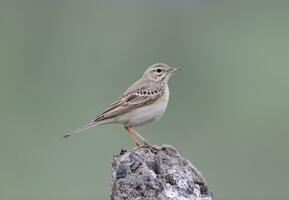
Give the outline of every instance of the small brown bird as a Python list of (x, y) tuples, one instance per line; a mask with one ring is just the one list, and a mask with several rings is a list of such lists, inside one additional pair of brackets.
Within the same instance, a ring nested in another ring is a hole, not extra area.
[(169, 100), (169, 88), (167, 83), (172, 74), (179, 70), (179, 68), (174, 68), (168, 65), (162, 63), (158, 63), (150, 66), (144, 73), (142, 77), (133, 84), (112, 104), (102, 113), (90, 122), (83, 127), (79, 129), (73, 131), (69, 133), (64, 136), (65, 138), (70, 136), (76, 133), (80, 133), (88, 129), (102, 124), (115, 123), (119, 123), (123, 124), (125, 128), (137, 146), (141, 145), (138, 139), (143, 140), (144, 144), (150, 145), (147, 140), (134, 130), (135, 127), (141, 126), (146, 124), (152, 122), (156, 121), (161, 118), (165, 111)]

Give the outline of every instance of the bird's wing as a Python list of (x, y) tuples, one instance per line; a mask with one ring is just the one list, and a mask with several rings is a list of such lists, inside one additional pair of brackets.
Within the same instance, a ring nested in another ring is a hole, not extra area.
[(110, 119), (120, 114), (123, 114), (143, 105), (148, 105), (154, 102), (160, 97), (164, 94), (164, 90), (161, 86), (161, 84), (152, 83), (150, 82), (145, 82), (144, 80), (140, 80), (136, 82), (124, 92), (124, 94), (120, 97), (112, 104), (101, 114), (95, 118), (89, 123), (83, 127), (79, 129), (69, 132), (63, 137), (67, 137), (77, 133), (80, 133), (88, 129), (98, 125), (105, 121), (106, 119)]
[[(96, 122), (114, 117), (117, 115), (125, 113), (133, 109), (144, 105), (148, 105), (152, 103), (164, 94), (164, 89), (159, 85), (145, 84), (141, 87), (131, 87), (119, 98), (112, 104), (101, 114), (94, 119), (93, 118), (92, 122)], [(135, 84), (139, 85), (141, 85), (136, 82)], [(146, 85), (148, 86), (143, 86)]]

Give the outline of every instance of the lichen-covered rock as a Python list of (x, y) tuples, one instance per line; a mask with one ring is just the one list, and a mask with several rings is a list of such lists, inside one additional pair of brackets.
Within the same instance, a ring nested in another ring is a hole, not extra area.
[(208, 189), (207, 183), (201, 174), (189, 161), (181, 157), (173, 147), (166, 145), (160, 147), (156, 147), (152, 150), (146, 146), (137, 147), (129, 151), (122, 151), (120, 155), (114, 156), (112, 163), (112, 185), (111, 200), (167, 200), (212, 200), (212, 196)]

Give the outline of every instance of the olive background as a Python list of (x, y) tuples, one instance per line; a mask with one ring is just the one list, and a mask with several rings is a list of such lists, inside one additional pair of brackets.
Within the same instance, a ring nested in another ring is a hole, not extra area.
[(110, 163), (112, 156), (122, 149), (131, 149), (133, 144), (121, 125), (115, 124), (102, 126), (89, 130), (87, 134), (75, 136), (66, 140), (62, 138), (65, 133), (83, 125), (105, 109), (110, 104), (132, 83), (139, 78), (148, 66), (157, 62), (163, 62), (182, 69), (169, 81), (171, 96), (167, 111), (161, 120), (138, 130), (151, 142), (159, 145), (170, 144), (177, 148), (179, 152), (203, 172), (216, 199), (225, 200), (280, 200), (289, 198), (288, 184), (289, 152), (288, 142), (289, 122), (289, 68), (288, 64), (289, 52), (289, 1), (186, 0), (148, 0), (144, 1), (130, 0), (108, 0), (104, 1), (88, 0), (0, 0), (0, 173), (0, 200), (79, 200), (108, 199), (110, 190)]

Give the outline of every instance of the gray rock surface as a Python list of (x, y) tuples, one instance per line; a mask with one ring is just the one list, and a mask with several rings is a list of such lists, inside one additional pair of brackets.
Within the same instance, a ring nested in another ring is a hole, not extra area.
[(207, 184), (201, 173), (187, 160), (181, 157), (178, 153), (175, 148), (167, 145), (163, 145), (152, 150), (146, 146), (137, 147), (129, 151), (122, 150), (119, 155), (115, 156), (112, 161), (112, 181), (111, 200), (173, 200), (213, 200), (211, 193), (208, 190)]

